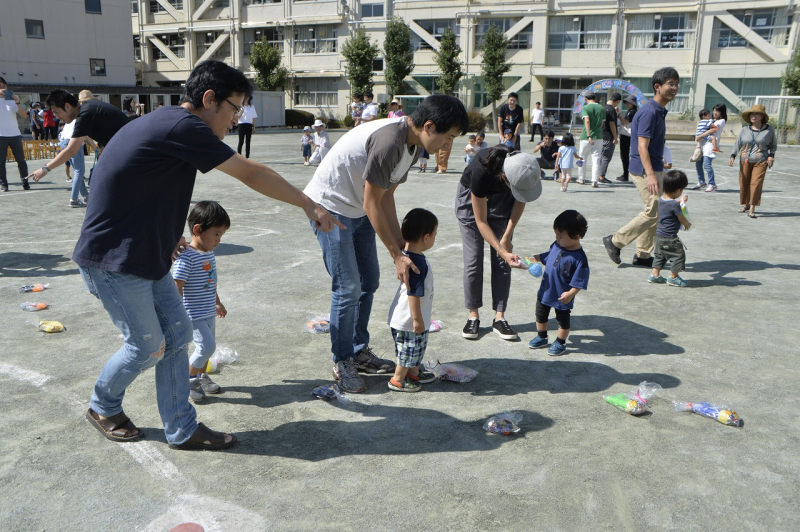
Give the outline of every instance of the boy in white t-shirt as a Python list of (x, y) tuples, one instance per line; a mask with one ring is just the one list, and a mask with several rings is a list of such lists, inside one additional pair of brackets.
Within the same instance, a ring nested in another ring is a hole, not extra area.
[(373, 102), (374, 96), (372, 92), (364, 92), (364, 106), (361, 115), (361, 123), (364, 123), (372, 121), (378, 118), (378, 111), (379, 113), (378, 105)]
[(419, 270), (418, 274), (411, 271), (409, 277), (409, 289), (404, 283), (400, 284), (391, 306), (388, 321), (394, 338), (397, 363), (393, 377), (389, 381), (388, 386), (392, 391), (415, 392), (422, 390), (420, 385), (435, 380), (435, 375), (419, 368), (427, 346), (433, 294), (433, 274), (429, 263), (423, 253), (434, 245), (438, 226), (438, 219), (432, 212), (420, 208), (410, 210), (402, 222), (401, 231), (403, 238), (406, 242), (404, 253)]

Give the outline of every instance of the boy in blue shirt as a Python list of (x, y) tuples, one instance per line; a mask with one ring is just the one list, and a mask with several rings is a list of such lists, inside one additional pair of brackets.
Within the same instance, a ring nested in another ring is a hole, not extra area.
[(192, 324), (195, 351), (189, 359), (190, 398), (196, 403), (204, 400), (207, 393), (215, 394), (220, 392), (220, 386), (212, 381), (205, 371), (208, 360), (216, 350), (215, 331), (215, 317), (225, 318), (227, 312), (217, 293), (217, 269), (213, 251), (219, 243), (222, 236), (230, 226), (230, 220), (228, 214), (216, 201), (199, 201), (189, 213), (188, 225), (193, 237), (187, 248), (175, 260), (173, 268), (173, 277)]
[(575, 297), (579, 291), (587, 289), (590, 271), (587, 257), (581, 246), (581, 239), (585, 236), (588, 226), (586, 219), (576, 210), (566, 210), (555, 218), (553, 227), (556, 238), (549, 251), (539, 255), (535, 255), (533, 259), (545, 266), (544, 273), (537, 296), (537, 301), (535, 315), (538, 335), (529, 344), (529, 348), (533, 349), (545, 347), (548, 343), (547, 328), (550, 310), (554, 307), (558, 326), (557, 340), (549, 346), (548, 355), (555, 356), (563, 354), (566, 350), (565, 344), (570, 331), (570, 316)]
[[(682, 224), (687, 230), (692, 226), (683, 213), (682, 207), (688, 200), (688, 196), (680, 196), (688, 185), (688, 179), (684, 172), (673, 170), (665, 175), (663, 183), (664, 193), (659, 199), (658, 208), (658, 221), (655, 245), (655, 256), (652, 273), (648, 278), (648, 282), (679, 287), (687, 286), (686, 281), (681, 278), (679, 274), (684, 269), (686, 256), (683, 244), (678, 236), (678, 232)], [(671, 277), (667, 279), (660, 275), (661, 269), (665, 267), (667, 262), (671, 262)]]

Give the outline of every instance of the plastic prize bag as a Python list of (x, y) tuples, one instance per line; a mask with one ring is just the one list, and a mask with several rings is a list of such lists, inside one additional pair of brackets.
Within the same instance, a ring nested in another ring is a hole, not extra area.
[(304, 331), (316, 334), (330, 333), (330, 313), (325, 315), (320, 315), (310, 316), (304, 327)]
[(34, 312), (49, 309), (50, 305), (46, 303), (42, 302), (35, 303), (33, 302), (25, 302), (20, 304), (21, 309), (28, 312)]
[(31, 292), (40, 292), (45, 290), (49, 288), (49, 284), (35, 284), (31, 285), (27, 285), (20, 287), (19, 291), (22, 293)]
[(348, 404), (350, 400), (347, 395), (341, 392), (337, 384), (328, 384), (316, 388), (310, 393), (316, 398), (327, 401), (333, 399), (337, 399), (342, 404)]
[(219, 346), (208, 361), (204, 372), (209, 373), (217, 371), (221, 366), (231, 364), (238, 360), (238, 353), (229, 347)]
[(518, 432), (522, 429), (518, 426), (522, 419), (522, 415), (516, 412), (503, 412), (503, 413), (495, 415), (490, 418), (484, 423), (483, 428), (486, 431), (490, 434), (495, 434), (510, 435)]
[(58, 321), (40, 321), (38, 325), (39, 329), (46, 333), (57, 333), (65, 331), (66, 327), (62, 323)]
[(640, 415), (645, 413), (648, 405), (647, 401), (663, 388), (659, 384), (643, 381), (636, 389), (627, 394), (620, 393), (612, 395), (604, 395), (603, 399), (610, 404), (632, 415)]
[(431, 320), (431, 323), (428, 332), (437, 332), (444, 328), (444, 324), (442, 321), (438, 320)]
[(456, 363), (441, 363), (437, 360), (435, 361), (427, 360), (424, 365), (427, 370), (433, 373), (441, 380), (463, 383), (471, 381), (478, 375), (478, 371)]
[(739, 427), (742, 425), (742, 421), (738, 416), (735, 410), (726, 406), (719, 406), (705, 402), (694, 402), (684, 403), (673, 401), (674, 408), (675, 412), (690, 411), (703, 416), (708, 417), (726, 425)]

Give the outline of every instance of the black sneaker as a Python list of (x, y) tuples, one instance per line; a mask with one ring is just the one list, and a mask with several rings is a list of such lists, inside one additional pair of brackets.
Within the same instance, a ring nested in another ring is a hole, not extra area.
[(478, 335), (480, 320), (477, 318), (469, 318), (465, 326), (462, 331), (462, 337), (466, 339), (477, 339)]
[(612, 184), (612, 182), (604, 177), (601, 177), (598, 182), (602, 184)]
[(629, 181), (629, 178), (623, 175), (621, 175), (617, 177), (616, 176), (615, 180), (621, 182), (625, 182)]
[(652, 268), (653, 264), (653, 256), (644, 259), (639, 257), (636, 253), (633, 258), (632, 264), (635, 266), (650, 268)]
[(23, 179), (22, 182), (22, 186), (24, 190), (30, 190), (30, 185), (27, 179)]
[(4, 184), (2, 185), (0, 185), (0, 191), (4, 192), (8, 192), (8, 185)]
[(605, 247), (610, 258), (614, 263), (619, 264), (621, 263), (620, 253), (620, 249), (616, 247), (613, 243), (612, 234), (602, 238)]
[(510, 327), (505, 319), (499, 320), (493, 320), (493, 331), (499, 335), (502, 339), (507, 340), (516, 340), (519, 338), (516, 332)]

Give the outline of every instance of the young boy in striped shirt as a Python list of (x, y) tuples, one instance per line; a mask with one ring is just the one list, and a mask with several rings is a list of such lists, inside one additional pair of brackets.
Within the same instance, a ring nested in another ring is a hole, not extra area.
[(204, 372), (207, 362), (216, 349), (215, 332), (215, 317), (225, 318), (227, 312), (217, 293), (217, 272), (215, 258), (213, 251), (219, 243), (222, 236), (230, 226), (230, 220), (228, 214), (216, 201), (199, 201), (188, 215), (188, 225), (192, 235), (191, 242), (184, 252), (175, 260), (173, 268), (173, 277), (192, 324), (195, 350), (190, 359), (189, 371), (190, 385), (190, 398), (196, 403), (205, 399), (207, 393), (219, 393), (222, 389)]

